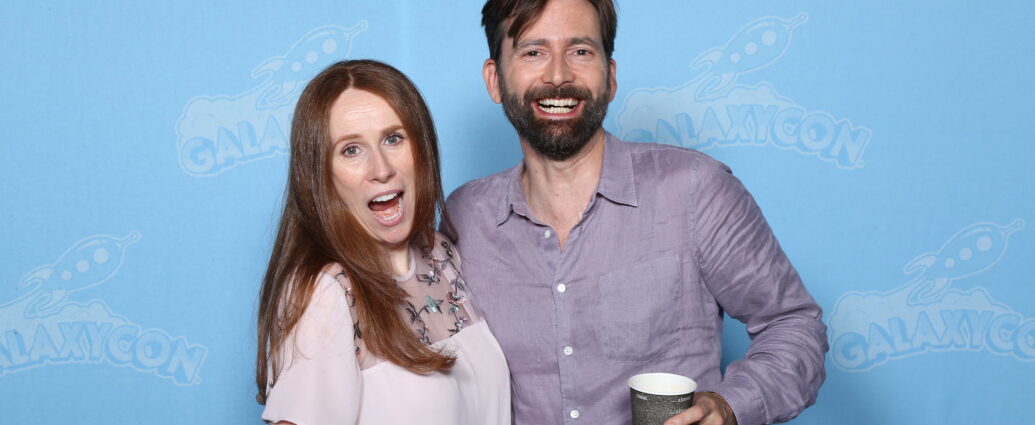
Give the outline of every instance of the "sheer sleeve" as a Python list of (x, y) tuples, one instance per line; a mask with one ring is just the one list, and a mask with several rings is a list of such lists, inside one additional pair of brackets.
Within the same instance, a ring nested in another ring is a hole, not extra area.
[(344, 424), (356, 424), (360, 405), (361, 373), (356, 357), (353, 326), (344, 289), (333, 275), (325, 272), (318, 277), (315, 291), (295, 330), (290, 335), (282, 350), (283, 366), (277, 380), (270, 390), (262, 419), (269, 423), (289, 421), (299, 425)]
[(482, 314), (471, 300), (474, 296), (463, 277), (461, 256), (458, 247), (451, 242), (444, 234), (436, 232), (436, 246), (432, 254), (439, 259), (439, 266), (449, 285), (451, 296), (461, 301), (464, 312), (471, 323), (482, 320)]

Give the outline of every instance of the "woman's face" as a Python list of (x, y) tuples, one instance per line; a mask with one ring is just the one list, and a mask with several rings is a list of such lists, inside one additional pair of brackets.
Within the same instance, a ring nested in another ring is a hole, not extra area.
[(329, 114), (329, 129), (332, 145), (331, 171), (336, 192), (365, 230), (389, 252), (405, 251), (407, 239), (413, 225), (414, 201), (416, 194), (414, 161), (412, 151), (414, 141), (404, 128), (399, 117), (385, 100), (371, 92), (355, 89), (347, 89), (332, 104)]

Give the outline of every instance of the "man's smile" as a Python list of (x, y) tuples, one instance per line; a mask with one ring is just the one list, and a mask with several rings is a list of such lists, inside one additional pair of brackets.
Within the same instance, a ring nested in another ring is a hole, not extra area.
[(575, 98), (568, 97), (564, 98), (547, 98), (539, 99), (536, 103), (540, 112), (549, 116), (563, 116), (572, 115), (577, 110), (581, 103), (581, 101)]

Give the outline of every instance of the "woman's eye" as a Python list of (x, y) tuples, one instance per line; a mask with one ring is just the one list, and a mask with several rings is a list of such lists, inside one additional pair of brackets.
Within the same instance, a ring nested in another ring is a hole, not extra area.
[(389, 145), (395, 145), (400, 143), (403, 141), (403, 137), (397, 134), (392, 134), (387, 137), (386, 137), (384, 142)]
[(342, 150), (342, 154), (347, 157), (351, 157), (355, 156), (359, 154), (359, 148), (356, 146), (352, 145), (346, 147)]

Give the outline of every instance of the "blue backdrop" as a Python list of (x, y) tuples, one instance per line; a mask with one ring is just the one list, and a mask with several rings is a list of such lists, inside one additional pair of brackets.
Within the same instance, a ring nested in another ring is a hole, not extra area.
[[(486, 96), (479, 70), (488, 51), (479, 25), (481, 1), (311, 1), (302, 7), (292, 2), (234, 0), (223, 2), (7, 2), (0, 6), (0, 126), (0, 248), (0, 423), (87, 423), (216, 424), (259, 423), (253, 378), (257, 292), (275, 229), (285, 178), (287, 137), (292, 107), (302, 87), (321, 67), (344, 58), (377, 58), (410, 74), (430, 103), (442, 142), (446, 191), (519, 162), (518, 139), (499, 108)], [(1035, 91), (1035, 9), (1030, 2), (831, 2), (822, 0), (653, 2), (621, 0), (616, 55), (619, 89), (604, 126), (623, 138), (698, 148), (729, 164), (752, 192), (824, 312), (829, 331), (828, 378), (816, 404), (793, 424), (961, 423), (1033, 423), (1030, 397), (1035, 371), (1035, 297), (1030, 262), (1035, 256), (1035, 142), (1030, 109)], [(730, 322), (725, 340), (727, 361), (742, 354), (748, 342), (741, 325)]]

